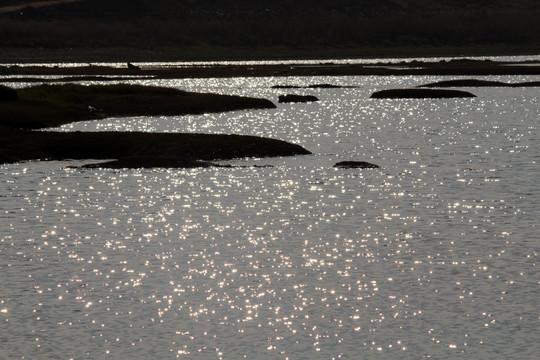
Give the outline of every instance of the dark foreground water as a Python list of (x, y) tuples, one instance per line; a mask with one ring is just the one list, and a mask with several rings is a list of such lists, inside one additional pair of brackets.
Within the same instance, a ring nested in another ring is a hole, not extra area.
[[(252, 78), (139, 81), (185, 89), (265, 97), (276, 101), (279, 95), (288, 92), (316, 95), (322, 101), (308, 104), (278, 104), (278, 109), (195, 116), (126, 118), (76, 124), (61, 130), (130, 130), (252, 134), (283, 139), (303, 145), (315, 155), (276, 159), (244, 159), (228, 163), (274, 165), (266, 168), (156, 169), (138, 170), (74, 170), (65, 167), (82, 162), (33, 162), (0, 166), (0, 359), (53, 359), (286, 359), (377, 358), (386, 359), (453, 358), (534, 359), (540, 351), (539, 192), (540, 134), (538, 88), (469, 88), (478, 98), (442, 100), (370, 100), (369, 95), (376, 90), (417, 85), (456, 77), (405, 77)], [(331, 167), (340, 160), (366, 160), (380, 165), (381, 169), (339, 170)], [(274, 90), (269, 87), (278, 84), (310, 85), (319, 83), (358, 86), (354, 88)], [(512, 82), (540, 80), (540, 77), (481, 77)]]

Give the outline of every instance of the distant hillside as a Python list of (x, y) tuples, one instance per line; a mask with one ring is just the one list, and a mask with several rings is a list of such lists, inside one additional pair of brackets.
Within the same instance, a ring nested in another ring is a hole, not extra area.
[[(47, 1), (3, 0), (0, 6), (0, 48), (7, 54), (32, 50), (56, 52), (70, 49), (74, 52), (107, 51), (107, 49), (128, 49), (130, 54), (169, 54), (184, 58), (196, 58), (292, 56), (317, 57), (326, 54), (341, 54), (345, 56), (370, 55), (370, 51), (425, 51), (447, 51), (483, 49), (487, 52), (503, 52), (507, 49), (520, 52), (540, 52), (540, 7), (537, 0), (379, 0), (178, 0), (85, 0), (63, 3), (50, 2), (48, 6), (19, 8), (29, 3), (47, 3)], [(16, 6), (16, 11), (1, 11)]]
[(81, 0), (43, 0), (27, 1), (11, 0), (7, 0), (0, 5), (0, 14), (7, 13), (15, 12), (23, 10), (27, 7), (35, 7), (33, 8), (40, 7), (49, 6), (61, 4), (65, 4), (71, 2), (83, 1)]

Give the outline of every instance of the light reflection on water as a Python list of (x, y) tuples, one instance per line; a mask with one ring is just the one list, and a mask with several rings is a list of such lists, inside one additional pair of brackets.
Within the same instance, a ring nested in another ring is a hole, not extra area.
[[(63, 167), (69, 162), (36, 162), (0, 166), (0, 264), (3, 280), (0, 284), (0, 353), (9, 358), (223, 358), (308, 359), (353, 358), (458, 358), (535, 358), (539, 335), (538, 217), (539, 106), (535, 89), (473, 89), (479, 98), (458, 100), (369, 100), (369, 93), (382, 88), (411, 86), (443, 79), (432, 77), (338, 77), (332, 78), (192, 79), (159, 83), (184, 89), (265, 97), (275, 100), (283, 91), (318, 95), (320, 102), (308, 104), (278, 104), (278, 109), (178, 117), (142, 117), (67, 125), (63, 130), (129, 130), (256, 134), (296, 142), (313, 151), (315, 155), (278, 159), (242, 159), (230, 163), (274, 165), (270, 168), (230, 168), (175, 170), (76, 170)], [(380, 170), (333, 170), (336, 160), (366, 160), (382, 165)], [(360, 86), (346, 89), (271, 89), (272, 84), (300, 84), (329, 83)], [(495, 77), (499, 80), (526, 81), (532, 77)]]

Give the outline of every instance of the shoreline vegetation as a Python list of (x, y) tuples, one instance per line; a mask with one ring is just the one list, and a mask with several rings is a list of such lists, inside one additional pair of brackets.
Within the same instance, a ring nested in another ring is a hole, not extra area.
[(193, 114), (239, 110), (276, 108), (270, 100), (234, 96), (185, 92), (175, 89), (133, 85), (97, 85), (87, 86), (71, 84), (58, 85), (41, 85), (17, 90), (0, 85), (0, 163), (11, 163), (29, 160), (52, 160), (85, 159), (115, 160), (90, 166), (113, 168), (154, 167), (196, 167), (221, 166), (209, 161), (249, 157), (291, 156), (311, 153), (300, 146), (283, 141), (253, 136), (124, 132), (68, 132), (34, 131), (73, 122), (115, 116), (168, 115)]

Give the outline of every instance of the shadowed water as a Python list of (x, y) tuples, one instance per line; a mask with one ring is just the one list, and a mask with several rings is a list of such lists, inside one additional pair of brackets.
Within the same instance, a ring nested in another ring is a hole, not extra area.
[[(143, 80), (136, 82), (184, 89), (263, 97), (275, 101), (278, 109), (192, 116), (122, 118), (64, 126), (61, 131), (156, 131), (253, 134), (296, 142), (315, 155), (272, 159), (241, 159), (227, 163), (247, 165), (274, 165), (264, 168), (81, 170), (65, 168), (82, 162), (33, 162), (0, 166), (0, 355), (6, 358), (141, 359), (191, 358), (204, 359), (459, 358), (533, 359), (538, 354), (540, 279), (538, 268), (539, 171), (540, 149), (538, 88), (467, 88), (479, 97), (471, 99), (419, 100), (369, 100), (369, 95), (376, 90), (413, 86), (457, 77), (320, 77), (165, 80)], [(321, 101), (307, 104), (277, 104), (277, 95), (290, 92), (317, 96)], [(358, 159), (379, 164), (380, 169), (333, 169), (334, 162)], [(271, 89), (272, 84), (306, 85), (322, 83), (355, 86), (341, 89)], [(539, 81), (538, 76), (481, 77), (485, 79), (507, 81)]]

